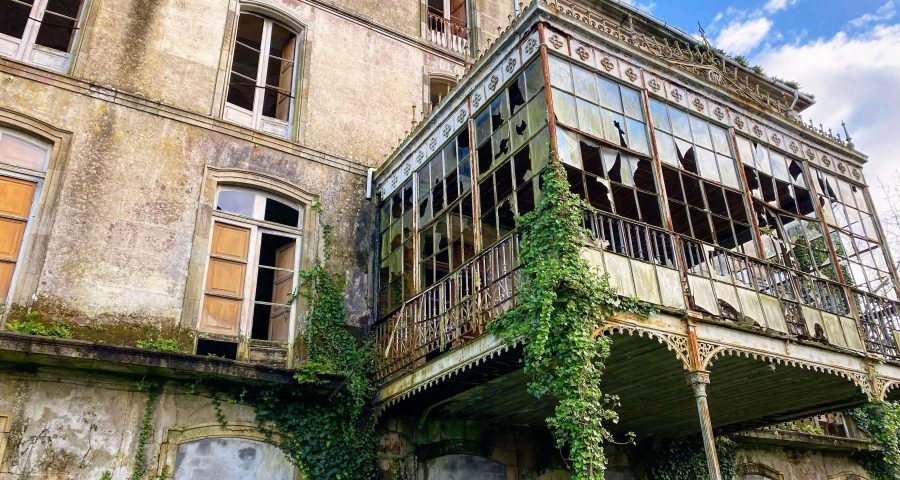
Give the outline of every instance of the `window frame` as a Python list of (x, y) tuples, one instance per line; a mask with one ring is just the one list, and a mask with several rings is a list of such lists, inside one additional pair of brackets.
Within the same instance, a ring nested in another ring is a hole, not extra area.
[[(21, 39), (0, 32), (0, 55), (18, 61), (59, 72), (67, 71), (71, 63), (75, 48), (79, 39), (79, 33), (90, 0), (79, 0), (78, 10), (74, 17), (65, 17), (75, 22), (67, 51), (62, 51), (36, 44), (41, 25), (47, 12), (47, 7), (50, 0), (34, 0), (25, 25)], [(4, 53), (4, 48), (8, 48), (15, 51)], [(14, 3), (22, 4), (16, 0), (8, 0)]]
[[(300, 109), (299, 94), (300, 90), (302, 52), (305, 44), (304, 32), (305, 27), (285, 15), (251, 3), (242, 3), (236, 13), (230, 44), (229, 57), (227, 68), (224, 72), (224, 90), (222, 98), (222, 118), (227, 121), (290, 140), (294, 136)], [(263, 28), (258, 60), (252, 110), (230, 103), (227, 98), (231, 87), (231, 78), (234, 73), (234, 58), (238, 40), (237, 37), (241, 16), (250, 15), (260, 18), (263, 22)], [(265, 93), (268, 89), (266, 82), (270, 53), (273, 24), (277, 24), (294, 35), (295, 39), (294, 51), (292, 57), (291, 87), (286, 93), (289, 97), (289, 110), (286, 121), (263, 115)]]
[(44, 158), (43, 171), (30, 169), (0, 162), (0, 176), (28, 182), (35, 184), (27, 218), (13, 272), (11, 276), (7, 293), (5, 297), (0, 299), (0, 305), (9, 304), (13, 296), (22, 274), (33, 229), (37, 219), (41, 195), (43, 191), (50, 160), (53, 150), (53, 145), (28, 133), (23, 133), (0, 125), (0, 138), (7, 135), (23, 140), (44, 149)]
[[(295, 242), (291, 292), (295, 292), (299, 284), (299, 272), (302, 267), (304, 248), (303, 228), (306, 221), (304, 204), (259, 189), (228, 184), (219, 184), (215, 188), (208, 240), (202, 275), (199, 308), (196, 324), (197, 330), (202, 336), (239, 338), (243, 337), (257, 341), (268, 341), (284, 344), (291, 344), (297, 333), (297, 302), (290, 303), (287, 339), (283, 342), (275, 340), (253, 338), (253, 314), (257, 304), (281, 305), (269, 302), (258, 302), (255, 298), (258, 275), (260, 251), (259, 246), (264, 234), (292, 238)], [(244, 296), (240, 298), (241, 302), (240, 318), (237, 325), (237, 332), (233, 335), (211, 332), (203, 331), (204, 309), (207, 296), (236, 300), (239, 298), (217, 293), (211, 293), (206, 289), (211, 259), (216, 258), (212, 254), (213, 234), (216, 224), (222, 224), (249, 230), (249, 235), (244, 276), (242, 283)], [(224, 191), (234, 191), (252, 193), (256, 196), (254, 207), (254, 215), (264, 208), (265, 202), (258, 199), (272, 199), (297, 209), (299, 213), (298, 225), (295, 229), (276, 223), (225, 211), (215, 210), (219, 194)]]

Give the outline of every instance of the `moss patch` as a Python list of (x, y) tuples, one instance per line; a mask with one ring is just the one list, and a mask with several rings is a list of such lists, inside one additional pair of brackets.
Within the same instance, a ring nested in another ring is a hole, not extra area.
[(71, 333), (70, 338), (110, 345), (146, 348), (148, 339), (158, 342), (164, 342), (169, 346), (168, 351), (190, 352), (193, 347), (193, 331), (179, 326), (177, 319), (145, 316), (135, 314), (125, 315), (102, 314), (97, 316), (89, 316), (77, 310), (69, 308), (56, 301), (50, 300), (42, 297), (35, 301), (30, 314), (25, 306), (15, 304), (10, 306), (6, 326), (28, 322), (49, 328), (62, 325)]

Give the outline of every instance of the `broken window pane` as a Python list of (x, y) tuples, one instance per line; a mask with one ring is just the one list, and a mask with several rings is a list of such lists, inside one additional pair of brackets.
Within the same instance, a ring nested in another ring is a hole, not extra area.
[(295, 208), (278, 201), (267, 197), (266, 202), (264, 216), (264, 220), (273, 222), (292, 227), (299, 227), (299, 210)]

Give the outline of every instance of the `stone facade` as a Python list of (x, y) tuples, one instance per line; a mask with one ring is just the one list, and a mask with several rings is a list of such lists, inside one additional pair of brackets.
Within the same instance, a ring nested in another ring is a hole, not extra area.
[[(506, 0), (467, 0), (469, 34), (461, 51), (434, 42), (426, 20), (429, 1), (334, 0), (82, 0), (65, 68), (53, 68), (11, 55), (0, 56), (0, 132), (46, 145), (47, 168), (36, 175), (39, 188), (27, 220), (0, 327), (29, 322), (66, 326), (73, 339), (49, 339), (5, 331), (0, 334), (0, 479), (131, 479), (136, 457), (143, 450), (148, 478), (299, 479), (301, 475), (258, 429), (253, 408), (222, 402), (187, 387), (195, 377), (273, 384), (292, 382), (291, 369), (302, 361), (303, 303), (289, 309), (290, 336), (277, 341), (257, 337), (246, 312), (235, 335), (206, 331), (202, 325), (215, 225), (243, 220), (223, 211), (216, 193), (224, 186), (236, 186), (294, 201), (302, 223), (270, 231), (297, 236), (296, 268), (309, 268), (323, 255), (326, 226), (330, 227), (333, 252), (328, 268), (346, 280), (348, 322), (361, 333), (372, 328), (377, 204), (365, 198), (368, 174), (393, 154), (412, 129), (438, 128), (420, 124), (429, 99), (429, 78), (463, 78), (481, 53), (491, 50), (522, 6)], [(390, 414), (381, 418), (379, 467), (385, 478), (431, 480), (479, 478), (553, 480), (566, 478), (565, 467), (545, 429), (523, 428), (494, 429), (478, 422)], [(261, 15), (292, 30), (297, 40), (286, 135), (271, 134), (225, 119), (241, 12)], [(748, 462), (766, 463), (790, 478), (817, 478), (821, 469), (859, 473), (859, 467), (835, 453), (798, 454), (786, 448), (749, 447), (743, 454)], [(160, 353), (134, 347), (153, 338), (175, 341), (182, 353)], [(203, 342), (236, 345), (230, 359), (208, 358)], [(625, 454), (614, 454), (610, 478), (628, 478)], [(148, 377), (167, 385), (153, 402), (143, 387)], [(1, 178), (31, 177), (31, 170), (0, 165)], [(254, 228), (272, 227), (267, 216), (240, 224)], [(247, 263), (245, 269), (272, 267)], [(149, 410), (149, 428), (141, 428)]]

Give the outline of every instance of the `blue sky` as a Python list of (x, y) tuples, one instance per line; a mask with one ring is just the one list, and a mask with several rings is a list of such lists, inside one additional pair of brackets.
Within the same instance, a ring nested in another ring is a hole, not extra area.
[[(842, 120), (846, 121), (856, 147), (870, 158), (864, 171), (877, 207), (883, 215), (893, 207), (900, 213), (900, 202), (886, 202), (881, 182), (900, 188), (900, 53), (900, 0), (624, 0), (691, 34), (697, 34), (699, 21), (713, 45), (733, 55), (744, 55), (753, 64), (762, 66), (767, 74), (799, 82), (803, 91), (815, 95), (817, 102), (803, 116), (838, 132)], [(900, 247), (900, 231), (897, 231), (896, 246)]]

